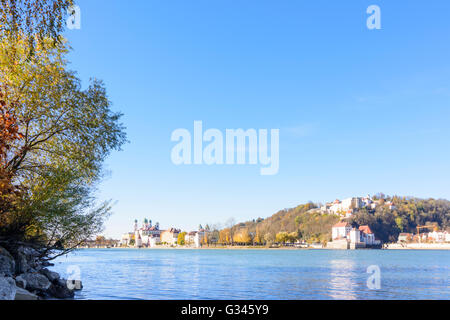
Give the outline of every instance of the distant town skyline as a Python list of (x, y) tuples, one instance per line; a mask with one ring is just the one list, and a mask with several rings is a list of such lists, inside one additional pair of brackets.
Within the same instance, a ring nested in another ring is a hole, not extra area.
[[(107, 159), (105, 180), (98, 186), (98, 199), (114, 199), (113, 214), (106, 224), (105, 236), (118, 238), (131, 227), (133, 220), (147, 217), (160, 222), (163, 229), (172, 227), (195, 230), (199, 224), (223, 223), (232, 217), (238, 222), (270, 216), (279, 210), (310, 201), (323, 202), (381, 192), (391, 195), (449, 198), (450, 129), (448, 125), (450, 93), (450, 44), (449, 1), (442, 0), (426, 6), (422, 1), (361, 1), (341, 2), (319, 1), (246, 1), (238, 4), (222, 1), (134, 1), (78, 0), (81, 11), (81, 28), (64, 32), (74, 50), (70, 55), (71, 65), (86, 86), (91, 76), (103, 80), (114, 109), (122, 112), (130, 143)], [(228, 128), (279, 129), (279, 169), (276, 175), (260, 176), (259, 167), (250, 165), (213, 166), (203, 165), (177, 166), (171, 160), (171, 133), (178, 128), (191, 128), (195, 120), (201, 120), (205, 128), (217, 128), (223, 132)], [(377, 4), (381, 11), (381, 29), (367, 29), (367, 7)]]

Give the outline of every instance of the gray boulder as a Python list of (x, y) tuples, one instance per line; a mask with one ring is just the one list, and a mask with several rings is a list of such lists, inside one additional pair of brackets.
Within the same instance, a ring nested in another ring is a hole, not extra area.
[(16, 276), (15, 283), (16, 281), (16, 286), (19, 288), (25, 289), (27, 284), (26, 280), (23, 277), (19, 276), (17, 278)]
[(49, 289), (51, 285), (50, 281), (47, 278), (47, 277), (39, 273), (26, 273), (16, 277), (16, 282), (17, 280), (21, 281), (25, 281), (26, 285), (25, 289), (28, 290), (34, 291), (43, 292)]
[(40, 273), (47, 277), (50, 281), (50, 282), (54, 283), (56, 281), (60, 279), (60, 275), (58, 273), (51, 271), (46, 268), (45, 268), (41, 270)]
[(20, 246), (17, 251), (16, 266), (16, 272), (17, 274), (26, 273), (30, 271), (34, 271), (34, 268), (38, 267), (39, 265), (37, 258), (39, 256), (39, 252), (36, 250), (30, 247)]
[(62, 299), (69, 299), (74, 298), (76, 289), (77, 290), (81, 290), (82, 288), (82, 284), (80, 280), (71, 280), (61, 279), (61, 278), (53, 282), (51, 286), (47, 292), (47, 295), (55, 298)]
[(38, 296), (26, 290), (18, 287), (15, 296), (15, 300), (38, 300), (39, 298)]
[(59, 299), (70, 299), (74, 297), (74, 290), (69, 289), (65, 281), (60, 279), (51, 285), (51, 286), (47, 292), (48, 295)]
[(0, 247), (0, 275), (2, 274), (7, 276), (11, 276), (14, 274), (15, 268), (15, 263), (14, 259), (8, 251), (2, 247)]
[(14, 279), (10, 277), (0, 277), (0, 300), (14, 300), (15, 298), (17, 288), (16, 287)]

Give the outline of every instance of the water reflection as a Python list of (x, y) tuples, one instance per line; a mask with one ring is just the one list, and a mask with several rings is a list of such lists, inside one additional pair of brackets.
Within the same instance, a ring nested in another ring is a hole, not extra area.
[(356, 276), (355, 273), (355, 261), (347, 259), (343, 259), (341, 260), (330, 260), (330, 276), (331, 278), (329, 284), (330, 285), (329, 290), (330, 290), (329, 294), (331, 298), (336, 299), (340, 299), (353, 300), (357, 299), (356, 291), (357, 293), (357, 285), (355, 281)]
[[(78, 299), (446, 299), (450, 298), (449, 280), (450, 251), (412, 251), (400, 252), (385, 250), (321, 251), (305, 250), (293, 251), (259, 250), (182, 250), (86, 249), (58, 259), (53, 269), (67, 277), (67, 268), (74, 265), (80, 267), (84, 289), (76, 294)], [(370, 290), (367, 286), (367, 280), (370, 275), (366, 271), (369, 265), (378, 265), (382, 273), (381, 290)]]

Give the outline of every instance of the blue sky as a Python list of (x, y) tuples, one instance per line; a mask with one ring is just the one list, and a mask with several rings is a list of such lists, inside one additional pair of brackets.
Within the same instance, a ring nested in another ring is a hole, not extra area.
[[(99, 198), (115, 200), (114, 214), (107, 223), (106, 235), (116, 237), (132, 228), (132, 220), (147, 217), (160, 223), (163, 228), (174, 226), (187, 230), (195, 229), (200, 224), (224, 222), (232, 216), (238, 221), (269, 216), (280, 209), (292, 207), (307, 201), (329, 201), (339, 198), (378, 192), (425, 197), (450, 198), (450, 40), (450, 1), (356, 1), (249, 0), (245, 1), (197, 0), (148, 1), (78, 0), (82, 15), (81, 30), (67, 30), (66, 35), (74, 49), (68, 58), (85, 85), (91, 76), (104, 80), (114, 110), (122, 111), (130, 143), (107, 159), (106, 168), (110, 173), (99, 187)], [(174, 143), (170, 141), (172, 131), (178, 128), (193, 130), (193, 120), (202, 120), (205, 129), (280, 129), (280, 169), (276, 176), (260, 176), (258, 166), (175, 166), (169, 157)], [(366, 9), (371, 3), (381, 7), (381, 30), (368, 30)]]

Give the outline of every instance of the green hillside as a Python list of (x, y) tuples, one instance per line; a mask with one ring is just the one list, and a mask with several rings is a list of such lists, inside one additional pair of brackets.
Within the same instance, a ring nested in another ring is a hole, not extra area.
[[(265, 219), (260, 218), (237, 224), (231, 228), (220, 230), (219, 243), (231, 242), (232, 238), (234, 242), (247, 243), (269, 243), (287, 240), (299, 239), (309, 242), (326, 242), (331, 240), (331, 227), (343, 218), (333, 214), (325, 214), (319, 210), (319, 204), (307, 203), (290, 209), (282, 210)], [(396, 241), (399, 233), (404, 232), (416, 232), (416, 226), (430, 225), (430, 229), (436, 228), (442, 230), (450, 228), (450, 201), (441, 199), (421, 199), (413, 197), (386, 196), (379, 194), (377, 198), (381, 204), (374, 209), (363, 208), (356, 209), (352, 217), (346, 220), (354, 226), (369, 225), (376, 237), (384, 242), (391, 242)], [(395, 205), (392, 209), (382, 204), (390, 201)]]

